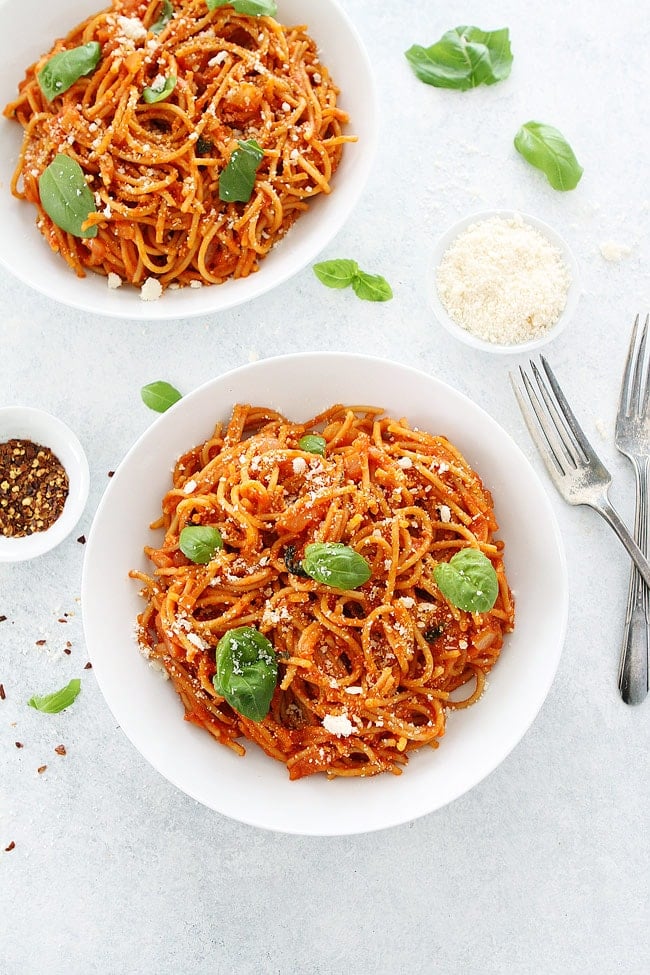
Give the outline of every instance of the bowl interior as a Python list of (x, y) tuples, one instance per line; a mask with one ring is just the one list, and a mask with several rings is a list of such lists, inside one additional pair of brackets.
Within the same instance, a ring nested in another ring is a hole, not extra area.
[[(120, 464), (101, 502), (86, 546), (82, 592), (84, 627), (96, 678), (114, 715), (137, 749), (168, 779), (193, 798), (233, 818), (270, 829), (316, 835), (364, 832), (401, 823), (434, 810), (467, 791), (498, 765), (523, 735), (542, 703), (553, 678), (562, 646), (567, 610), (567, 577), (560, 537), (548, 498), (527, 461), (508, 435), (474, 403), (428, 374), (367, 356), (323, 353), (280, 357), (255, 363), (215, 379), (183, 399), (153, 423)], [(475, 706), (451, 716), (440, 749), (417, 752), (402, 775), (329, 781), (319, 776), (290, 783), (284, 766), (251, 745), (242, 759), (215, 743), (208, 734), (182, 720), (183, 709), (173, 689), (152, 670), (135, 645), (133, 623), (143, 604), (136, 585), (126, 577), (130, 568), (147, 569), (142, 550), (169, 484), (170, 470), (177, 456), (209, 435), (217, 418), (226, 419), (237, 401), (272, 406), (291, 418), (304, 420), (335, 402), (374, 404), (429, 431), (444, 433), (458, 446), (492, 492), (506, 550), (506, 566), (517, 607), (517, 625), (489, 679), (489, 689)]]
[[(508, 210), (490, 210), (472, 214), (459, 221), (443, 233), (434, 246), (429, 261), (429, 276), (428, 295), (434, 313), (439, 322), (456, 338), (474, 348), (498, 354), (520, 354), (530, 352), (550, 342), (562, 332), (574, 314), (581, 290), (578, 264), (570, 248), (561, 236), (548, 224), (536, 217), (520, 211)], [(438, 295), (436, 279), (437, 270), (445, 253), (458, 237), (472, 225), (494, 217), (505, 219), (519, 217), (537, 230), (559, 251), (569, 271), (571, 280), (564, 309), (557, 322), (542, 335), (530, 341), (514, 344), (500, 344), (485, 340), (457, 324), (450, 316)]]
[[(261, 263), (259, 271), (249, 277), (215, 286), (166, 292), (157, 302), (142, 302), (138, 289), (124, 287), (110, 290), (103, 276), (89, 274), (81, 280), (50, 249), (35, 227), (35, 208), (13, 198), (9, 188), (22, 141), (22, 128), (0, 116), (0, 263), (21, 280), (50, 297), (75, 308), (114, 317), (145, 320), (184, 318), (223, 310), (249, 300), (282, 283), (313, 260), (342, 227), (363, 191), (374, 155), (378, 123), (377, 101), (371, 65), (359, 36), (337, 0), (320, 0), (306, 10), (303, 0), (278, 0), (277, 19), (286, 24), (306, 24), (341, 92), (340, 105), (351, 115), (349, 129), (359, 140), (346, 146), (340, 166), (333, 178), (333, 192), (327, 198), (317, 197), (283, 240)], [(44, 7), (36, 0), (5, 0), (0, 5), (0, 102), (2, 107), (14, 98), (27, 67), (72, 27), (104, 6), (100, 0), (70, 0)]]
[(0, 562), (12, 562), (28, 560), (49, 551), (62, 541), (72, 530), (80, 518), (87, 500), (89, 485), (89, 472), (86, 456), (76, 435), (59, 419), (43, 411), (25, 407), (6, 407), (0, 409), (0, 443), (12, 439), (27, 439), (50, 448), (57, 457), (68, 474), (69, 490), (62, 513), (48, 529), (28, 536), (13, 538), (0, 535)]

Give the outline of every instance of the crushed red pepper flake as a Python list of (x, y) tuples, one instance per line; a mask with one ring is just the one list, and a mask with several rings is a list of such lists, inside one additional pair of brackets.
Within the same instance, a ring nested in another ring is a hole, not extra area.
[(22, 742), (18, 741), (15, 742), (15, 747), (19, 749), (23, 748), (24, 746), (24, 744)]
[(87, 669), (92, 669), (92, 663), (89, 661), (85, 664), (84, 669), (89, 670)]
[(3, 683), (0, 683), (0, 700), (5, 700), (6, 698), (6, 694)]
[(47, 641), (43, 637), (43, 639), (36, 640), (35, 643), (36, 646), (41, 646), (45, 645)]
[(50, 448), (27, 439), (23, 440), (14, 438), (0, 444), (0, 533), (7, 537), (22, 537), (48, 529), (61, 516), (69, 491), (68, 476), (60, 461)]
[(0, 622), (3, 622), (7, 620), (7, 616), (5, 615), (0, 615)]
[(67, 753), (66, 747), (62, 744), (60, 744), (54, 748), (55, 753), (59, 754), (57, 755), (65, 756)]
[(45, 772), (47, 768), (47, 763), (43, 765), (39, 766), (37, 770), (38, 774), (41, 774)]
[(81, 544), (85, 544), (86, 543), (86, 539), (85, 535), (81, 534), (77, 539), (77, 542)]
[(64, 654), (69, 655), (71, 655), (71, 651), (70, 647), (66, 645), (63, 650)]
[(11, 852), (15, 847), (16, 846), (15, 841), (11, 841), (5, 848), (5, 852)]

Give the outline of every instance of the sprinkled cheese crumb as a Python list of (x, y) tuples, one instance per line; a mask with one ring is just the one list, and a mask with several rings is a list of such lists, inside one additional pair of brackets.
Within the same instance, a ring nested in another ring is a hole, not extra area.
[(516, 345), (541, 336), (557, 322), (565, 307), (571, 279), (570, 273), (560, 252), (544, 235), (518, 215), (511, 218), (493, 217), (473, 224), (457, 237), (444, 254), (436, 273), (436, 285), (439, 298), (450, 317), (457, 325), (485, 341), (506, 345)]
[(447, 523), (451, 521), (451, 511), (448, 505), (439, 505), (438, 509), (440, 518), (441, 521)]
[(193, 478), (185, 483), (182, 491), (186, 494), (190, 494), (197, 488), (197, 483)]
[(360, 686), (353, 685), (345, 687), (345, 692), (352, 695), (359, 695), (363, 693), (363, 688)]
[(599, 249), (602, 256), (606, 261), (613, 262), (619, 262), (625, 257), (631, 255), (631, 248), (628, 246), (619, 244), (613, 241), (606, 241), (601, 244)]
[(347, 737), (351, 735), (354, 729), (351, 720), (344, 714), (339, 715), (326, 715), (323, 719), (322, 723), (326, 730), (338, 737)]
[(122, 280), (119, 275), (113, 272), (109, 272), (107, 279), (108, 289), (116, 289), (122, 286)]
[(222, 50), (213, 57), (208, 61), (208, 66), (213, 67), (223, 63), (227, 59), (228, 54), (226, 50)]
[(148, 31), (139, 19), (122, 16), (117, 16), (117, 22), (122, 33), (127, 38), (135, 42), (146, 39)]
[(293, 459), (292, 465), (294, 473), (298, 474), (303, 472), (307, 469), (307, 464), (304, 458), (300, 457), (297, 457)]
[(148, 301), (156, 300), (161, 296), (163, 288), (158, 279), (150, 277), (146, 279), (141, 287), (140, 294), (141, 300)]
[(400, 468), (405, 469), (410, 469), (413, 465), (411, 458), (404, 456), (406, 457), (401, 457), (397, 460), (397, 464)]

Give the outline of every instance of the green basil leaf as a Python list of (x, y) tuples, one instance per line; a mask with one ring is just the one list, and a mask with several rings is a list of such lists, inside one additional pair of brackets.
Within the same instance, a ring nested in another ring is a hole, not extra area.
[(575, 189), (583, 173), (583, 169), (570, 146), (560, 131), (552, 126), (535, 121), (530, 121), (521, 126), (514, 139), (515, 148), (529, 163), (542, 171), (554, 189), (564, 191)]
[(352, 287), (356, 295), (363, 300), (373, 301), (377, 302), (390, 300), (393, 296), (392, 290), (388, 282), (381, 276), (368, 274), (360, 270), (355, 276), (352, 282)]
[(491, 85), (508, 78), (513, 60), (508, 28), (487, 32), (473, 26), (460, 26), (446, 32), (439, 41), (427, 48), (415, 44), (404, 53), (413, 71), (421, 81), (436, 87), (465, 91), (482, 84)]
[(325, 455), (326, 442), (325, 438), (319, 435), (307, 434), (300, 438), (298, 446), (301, 449), (307, 452), (323, 456)]
[(226, 202), (248, 202), (252, 194), (255, 182), (255, 176), (264, 156), (264, 150), (253, 138), (245, 141), (238, 141), (238, 149), (234, 150), (228, 163), (220, 176), (219, 183), (219, 199)]
[(69, 89), (73, 83), (83, 76), (89, 75), (96, 68), (101, 56), (101, 45), (94, 40), (85, 44), (66, 51), (62, 51), (50, 58), (38, 74), (37, 80), (43, 94), (48, 101), (52, 101), (56, 97)]
[(325, 286), (336, 289), (341, 289), (351, 285), (358, 271), (358, 265), (356, 261), (347, 259), (336, 259), (313, 264), (313, 270), (317, 277)]
[(149, 28), (150, 32), (156, 34), (160, 33), (173, 17), (174, 8), (170, 0), (163, 0), (160, 10), (159, 16), (155, 23)]
[(302, 567), (309, 576), (319, 582), (337, 589), (346, 590), (355, 589), (367, 582), (371, 575), (371, 570), (367, 560), (353, 549), (341, 543), (327, 542), (329, 543), (313, 543), (306, 546)]
[(76, 237), (91, 238), (97, 236), (97, 227), (93, 226), (82, 230), (82, 226), (87, 219), (90, 213), (97, 212), (94, 197), (87, 184), (81, 166), (74, 160), (64, 154), (57, 154), (52, 162), (41, 175), (39, 181), (39, 194), (43, 208), (57, 226)]
[(141, 397), (145, 405), (156, 412), (163, 413), (182, 398), (182, 394), (174, 387), (166, 381), (157, 381), (146, 385), (141, 388)]
[(80, 692), (81, 687), (81, 683), (80, 679), (72, 679), (65, 687), (55, 692), (42, 696), (33, 696), (28, 702), (29, 706), (44, 713), (58, 713), (67, 708), (74, 702)]
[(235, 711), (258, 723), (267, 715), (276, 686), (278, 669), (276, 653), (270, 641), (254, 627), (245, 626), (229, 630), (220, 640), (216, 649), (216, 673), (212, 680), (216, 692), (226, 700)]
[(223, 540), (219, 530), (209, 526), (197, 525), (195, 526), (186, 526), (181, 530), (179, 538), (179, 548), (192, 562), (200, 564), (208, 564), (217, 552), (223, 548)]
[(160, 102), (168, 98), (176, 86), (177, 80), (175, 76), (170, 76), (164, 79), (164, 84), (160, 86), (156, 85), (143, 88), (142, 94), (143, 100), (148, 104), (152, 104)]
[(460, 550), (447, 562), (439, 563), (434, 570), (434, 579), (443, 595), (455, 606), (467, 612), (484, 613), (492, 608), (498, 595), (498, 581), (496, 572), (491, 562), (480, 550), (468, 547)]
[(231, 6), (236, 12), (247, 15), (256, 16), (275, 16), (277, 12), (277, 3), (273, 0), (206, 0), (207, 7), (211, 11), (224, 6)]

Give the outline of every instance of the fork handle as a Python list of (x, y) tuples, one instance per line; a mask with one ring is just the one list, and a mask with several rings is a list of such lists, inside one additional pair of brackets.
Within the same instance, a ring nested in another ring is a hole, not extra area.
[(650, 564), (630, 533), (622, 520), (610, 502), (606, 492), (600, 500), (593, 502), (589, 505), (603, 517), (614, 531), (627, 550), (647, 586), (650, 587)]
[[(648, 591), (634, 565), (630, 577), (628, 600), (618, 675), (618, 685), (621, 696), (624, 702), (631, 705), (640, 704), (646, 698), (648, 691), (649, 624), (648, 619)], [(648, 508), (647, 504), (649, 472), (647, 458), (641, 462), (634, 460), (636, 487), (636, 501), (634, 525), (634, 535), (643, 551), (647, 552), (648, 534)]]

